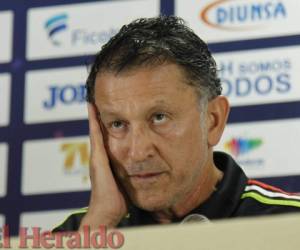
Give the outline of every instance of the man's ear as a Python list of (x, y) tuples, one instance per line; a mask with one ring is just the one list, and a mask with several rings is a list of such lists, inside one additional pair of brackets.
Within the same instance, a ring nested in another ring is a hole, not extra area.
[(228, 99), (224, 96), (218, 96), (212, 100), (208, 102), (207, 113), (207, 129), (208, 135), (207, 139), (208, 141), (208, 145), (211, 147), (216, 145), (219, 141), (221, 137), (226, 124), (230, 109)]

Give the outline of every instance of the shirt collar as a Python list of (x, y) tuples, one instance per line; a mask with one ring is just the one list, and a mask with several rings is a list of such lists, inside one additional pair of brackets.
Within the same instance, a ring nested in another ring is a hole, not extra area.
[(216, 187), (216, 191), (203, 203), (198, 207), (189, 213), (196, 213), (201, 214), (205, 216), (210, 219), (218, 219), (230, 217), (238, 206), (240, 202), (240, 198), (244, 190), (247, 183), (247, 177), (239, 166), (230, 155), (220, 152), (214, 152), (214, 159), (215, 165), (224, 173), (222, 180), (218, 183)]
[[(242, 170), (230, 155), (220, 152), (214, 152), (214, 162), (217, 168), (223, 172), (223, 177), (221, 181), (217, 184), (216, 189), (210, 197), (206, 201), (186, 215), (184, 217), (188, 216), (190, 214), (195, 214), (195, 213), (203, 215), (209, 219), (218, 219), (230, 217), (238, 206), (240, 201), (240, 198), (244, 190), (247, 183), (247, 178)], [(132, 205), (129, 209), (129, 215), (126, 219), (122, 220), (119, 225), (120, 227), (125, 226), (157, 224), (158, 223), (154, 220), (149, 212), (142, 210)], [(180, 221), (184, 218), (178, 218), (174, 220), (175, 223)]]

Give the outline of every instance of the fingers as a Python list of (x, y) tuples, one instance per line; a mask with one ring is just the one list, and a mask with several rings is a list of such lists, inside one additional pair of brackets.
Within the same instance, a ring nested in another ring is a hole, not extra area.
[(122, 217), (126, 214), (127, 208), (125, 200), (118, 187), (110, 166), (108, 156), (104, 144), (100, 121), (97, 116), (97, 109), (95, 105), (88, 103), (88, 111), (90, 135), (91, 150), (90, 161), (91, 194), (87, 219), (83, 223), (97, 226), (101, 224), (110, 225), (117, 225)]
[(99, 150), (100, 147), (103, 147), (103, 137), (101, 131), (100, 125), (97, 116), (97, 112), (96, 108), (94, 104), (88, 103), (88, 110), (89, 124), (90, 136), (91, 148), (97, 150), (95, 151)]
[(90, 168), (97, 168), (93, 170), (97, 172), (97, 170), (101, 165), (103, 170), (103, 168), (109, 168), (109, 162), (107, 154), (104, 146), (103, 137), (100, 125), (97, 116), (97, 111), (95, 105), (88, 103), (89, 126), (90, 132), (91, 155), (91, 157)]

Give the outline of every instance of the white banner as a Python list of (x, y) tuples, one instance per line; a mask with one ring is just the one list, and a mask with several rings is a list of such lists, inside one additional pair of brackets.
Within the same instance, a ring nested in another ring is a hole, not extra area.
[(21, 214), (20, 219), (20, 227), (26, 227), (28, 228), (37, 227), (41, 228), (41, 232), (51, 230), (53, 229), (61, 223), (73, 212), (77, 210), (77, 209), (73, 208), (75, 209), (54, 210), (45, 211), (33, 212), (25, 212)]
[(226, 128), (222, 139), (215, 149), (227, 152), (233, 156), (242, 167), (249, 177), (270, 177), (296, 175), (300, 175), (300, 170), (298, 157), (300, 145), (300, 119), (292, 119), (288, 120), (282, 120), (258, 122), (235, 124), (229, 124)]
[(175, 14), (181, 17), (187, 21), (192, 29), (204, 40), (208, 42), (218, 42), (251, 39), (300, 34), (299, 17), (300, 1), (290, 0), (175, 0)]
[(11, 79), (9, 74), (5, 73), (1, 74), (0, 75), (0, 127), (9, 125), (10, 113), (10, 107), (11, 87)]
[(82, 191), (89, 190), (90, 186), (89, 173), (89, 144), (88, 137), (82, 136), (78, 137), (64, 138), (56, 139), (34, 140), (26, 141), (23, 145), (22, 179), (22, 193), (26, 195), (36, 194), (57, 193), (61, 192)]
[(1, 143), (0, 146), (0, 197), (2, 197), (6, 196), (7, 190), (7, 183), (8, 165), (8, 145), (4, 143)]
[(0, 228), (2, 228), (3, 227), (5, 223), (5, 219), (4, 215), (0, 214)]
[(0, 36), (1, 40), (0, 45), (0, 63), (7, 63), (11, 61), (12, 57), (12, 48), (13, 42), (12, 44), (13, 30), (13, 12), (11, 11), (0, 11)]
[(85, 88), (85, 82), (88, 74), (87, 67), (71, 67), (69, 68), (62, 68), (30, 71), (26, 73), (25, 88), (25, 115), (24, 119), (26, 124), (49, 122), (64, 121), (72, 120), (87, 119), (87, 110), (85, 98), (86, 93)]
[(108, 41), (110, 37), (117, 33), (121, 26), (131, 21), (140, 17), (150, 17), (159, 15), (159, 0), (132, 0), (126, 1), (124, 0), (120, 1), (106, 1), (67, 5), (63, 5), (52, 7), (33, 8), (28, 11), (27, 53), (27, 59), (31, 60), (94, 54), (99, 51), (102, 45)]
[(229, 97), (230, 102), (232, 106), (237, 106), (257, 104), (274, 103), (296, 101), (300, 101), (300, 46), (285, 47), (264, 49), (238, 52), (220, 53), (213, 55), (216, 59), (223, 88), (223, 94)]

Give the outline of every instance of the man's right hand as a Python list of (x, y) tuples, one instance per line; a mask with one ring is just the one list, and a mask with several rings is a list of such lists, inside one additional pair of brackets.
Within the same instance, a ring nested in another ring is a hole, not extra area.
[(91, 194), (88, 210), (81, 222), (79, 230), (82, 230), (83, 226), (89, 226), (91, 230), (95, 230), (101, 225), (105, 225), (108, 227), (115, 227), (126, 214), (128, 210), (124, 196), (121, 191), (112, 172), (106, 150), (105, 149), (100, 122), (97, 117), (97, 110), (95, 105), (88, 103), (88, 114), (89, 118), (90, 140), (91, 145), (90, 166)]

